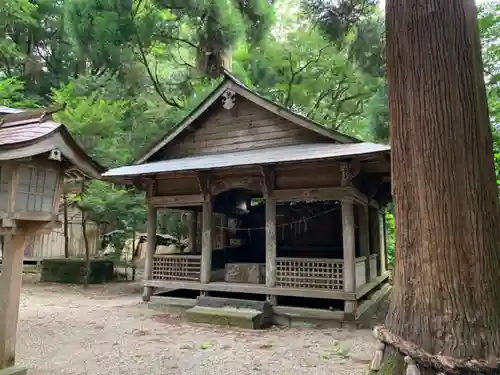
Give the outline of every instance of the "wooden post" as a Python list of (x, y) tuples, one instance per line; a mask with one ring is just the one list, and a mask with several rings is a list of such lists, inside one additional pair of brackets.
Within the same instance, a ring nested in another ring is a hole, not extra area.
[[(147, 248), (145, 264), (144, 273), (144, 280), (152, 280), (153, 274), (153, 267), (154, 255), (156, 248), (156, 240), (157, 218), (157, 208), (150, 204), (148, 206), (147, 236)], [(153, 290), (152, 286), (145, 286), (143, 292), (143, 301), (148, 302), (152, 294)]]
[(213, 242), (214, 238), (213, 233), (214, 229), (213, 220), (213, 206), (211, 190), (211, 179), (210, 172), (204, 171), (197, 174), (200, 191), (203, 195), (202, 214), (202, 227), (201, 250), (201, 260), (200, 281), (204, 284), (210, 283), (211, 279), (212, 260)]
[(188, 233), (190, 249), (191, 253), (197, 253), (197, 234), (198, 224), (197, 226), (198, 218), (198, 212), (196, 211), (192, 211), (189, 215), (189, 229), (188, 227), (189, 233)]
[(201, 254), (201, 273), (200, 278), (201, 283), (206, 284), (210, 282), (211, 278), (213, 239), (213, 227), (212, 223), (213, 219), (213, 209), (212, 200), (208, 199), (203, 202), (202, 211), (202, 231)]
[[(344, 291), (354, 293), (356, 289), (356, 281), (355, 266), (356, 262), (355, 245), (355, 233), (354, 210), (354, 202), (350, 199), (346, 199), (341, 202), (342, 218), (343, 240), (343, 275)], [(356, 301), (345, 301), (345, 313), (355, 313), (356, 309)]]
[(3, 253), (3, 260), (2, 271), (0, 275), (0, 370), (7, 367), (13, 366), (15, 361), (16, 336), (19, 308), (22, 279), (24, 252), (26, 241), (26, 232), (18, 230), (15, 235), (6, 235)]
[(370, 268), (371, 264), (370, 259), (370, 237), (369, 214), (369, 207), (366, 205), (358, 205), (359, 209), (359, 231), (361, 256), (366, 257), (365, 263), (365, 267), (366, 283), (370, 282), (371, 276), (371, 272)]
[[(261, 167), (262, 181), (262, 189), (265, 200), (265, 207), (266, 237), (265, 241), (266, 247), (266, 287), (275, 287), (276, 283), (276, 257), (277, 253), (276, 230), (276, 201), (270, 196), (275, 187), (275, 174), (273, 169), (269, 166)], [(273, 296), (268, 296), (268, 299), (271, 303), (276, 304), (276, 298)]]
[(277, 253), (276, 244), (276, 201), (267, 195), (265, 206), (266, 234), (266, 287), (274, 287), (276, 284), (276, 251)]
[(379, 212), (381, 213), (377, 213), (379, 218), (379, 237), (380, 241), (379, 250), (380, 274), (381, 276), (386, 272), (387, 268), (387, 261), (386, 238), (386, 230), (385, 215), (383, 211)]

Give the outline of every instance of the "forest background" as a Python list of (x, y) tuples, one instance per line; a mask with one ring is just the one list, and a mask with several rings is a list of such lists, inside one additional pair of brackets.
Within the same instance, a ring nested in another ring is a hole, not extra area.
[[(183, 0), (1, 0), (0, 29), (4, 33), (0, 39), (0, 105), (18, 108), (32, 108), (65, 104), (65, 110), (57, 115), (90, 155), (107, 168), (117, 167), (131, 162), (154, 141), (174, 128), (221, 81), (206, 62), (207, 51), (223, 50), (232, 56), (232, 73), (253, 90), (297, 113), (305, 115), (326, 127), (369, 141), (389, 143), (387, 92), (384, 57), (385, 31), (383, 10), (378, 2), (368, 0), (350, 1), (360, 9), (344, 9), (321, 0), (304, 1), (298, 0)], [(146, 217), (143, 192), (94, 180), (87, 183), (83, 193), (70, 196), (68, 200), (85, 211), (85, 218), (106, 224), (107, 230), (122, 230), (127, 233), (144, 231)], [(500, 183), (500, 0), (481, 2), (478, 13), (483, 50), (484, 69), (493, 134), (497, 179)], [(162, 212), (160, 222), (161, 232), (179, 236), (186, 231), (183, 217), (177, 213)], [(392, 262), (394, 255), (394, 219), (390, 206), (386, 215), (389, 234), (388, 254)]]

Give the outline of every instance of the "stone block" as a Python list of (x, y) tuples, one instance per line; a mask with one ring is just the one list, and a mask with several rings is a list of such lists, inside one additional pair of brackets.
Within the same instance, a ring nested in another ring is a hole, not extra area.
[(212, 324), (224, 326), (232, 326), (249, 329), (261, 329), (261, 312), (253, 309), (238, 309), (229, 307), (219, 308), (196, 306), (186, 311), (186, 319), (191, 322)]
[(273, 310), (271, 304), (267, 301), (260, 301), (239, 299), (207, 296), (198, 296), (196, 302), (196, 306), (221, 310), (226, 309), (229, 311), (256, 311), (260, 313), (260, 315), (255, 322), (257, 329), (266, 328), (272, 325)]
[(261, 263), (227, 263), (225, 266), (225, 282), (235, 282), (257, 284), (261, 284), (265, 283), (265, 264), (263, 268)]

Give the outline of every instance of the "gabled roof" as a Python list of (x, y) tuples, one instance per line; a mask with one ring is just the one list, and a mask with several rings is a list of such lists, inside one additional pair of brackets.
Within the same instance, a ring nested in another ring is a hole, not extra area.
[(16, 113), (8, 114), (0, 118), (0, 161), (11, 160), (30, 157), (50, 152), (55, 148), (59, 150), (64, 158), (70, 162), (74, 169), (90, 177), (98, 178), (106, 169), (89, 157), (73, 138), (67, 129), (64, 125), (53, 121), (52, 114), (60, 109), (46, 109), (28, 110)]
[(223, 80), (213, 92), (194, 110), (170, 133), (163, 137), (158, 141), (145, 153), (134, 162), (134, 164), (142, 164), (163, 148), (183, 132), (213, 104), (218, 100), (225, 91), (229, 89), (257, 105), (299, 126), (312, 131), (339, 143), (352, 143), (361, 142), (360, 140), (329, 129), (303, 116), (297, 114), (284, 107), (269, 100), (254, 92), (247, 87), (229, 72), (225, 71)]

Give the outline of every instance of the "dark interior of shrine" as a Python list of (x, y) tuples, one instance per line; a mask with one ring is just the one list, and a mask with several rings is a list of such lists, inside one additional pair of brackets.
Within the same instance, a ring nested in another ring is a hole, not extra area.
[[(277, 204), (276, 213), (276, 225), (277, 257), (289, 257), (342, 259), (343, 253), (341, 205), (336, 201), (317, 201), (315, 202), (281, 202)], [(235, 189), (221, 193), (215, 198), (214, 211), (227, 216), (227, 230), (218, 232), (227, 237), (224, 241), (225, 246), (213, 251), (212, 260), (212, 270), (224, 268), (225, 264), (234, 262), (265, 263), (266, 224), (265, 219), (265, 201), (259, 193), (241, 189)], [(357, 210), (355, 210), (355, 221), (357, 221)], [(357, 242), (359, 237), (357, 232), (355, 237)], [(219, 228), (223, 226), (217, 221)], [(356, 249), (360, 248), (356, 243)]]

